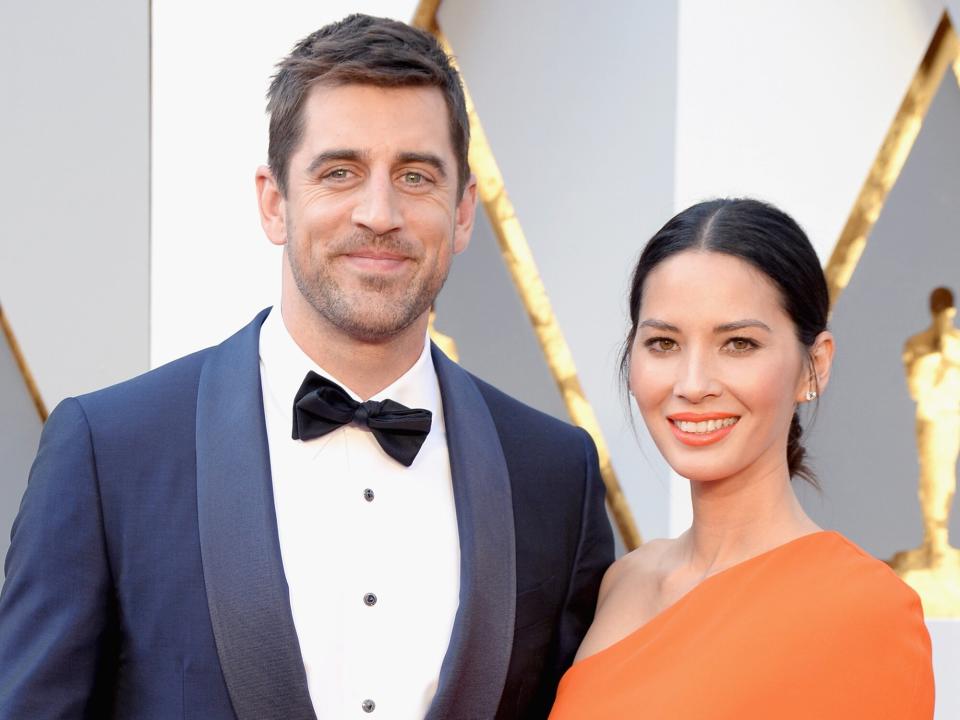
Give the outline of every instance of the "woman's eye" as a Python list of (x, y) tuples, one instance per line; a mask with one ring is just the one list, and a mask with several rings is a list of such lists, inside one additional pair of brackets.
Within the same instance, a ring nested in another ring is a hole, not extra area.
[(732, 351), (738, 353), (746, 352), (755, 348), (758, 347), (757, 343), (748, 338), (732, 338), (727, 343), (727, 347)]
[(677, 344), (675, 340), (668, 338), (650, 338), (645, 342), (645, 346), (650, 350), (654, 352), (670, 352), (677, 349)]

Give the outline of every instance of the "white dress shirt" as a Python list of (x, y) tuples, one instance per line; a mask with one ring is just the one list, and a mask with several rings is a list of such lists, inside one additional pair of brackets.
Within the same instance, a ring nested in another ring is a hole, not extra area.
[(354, 423), (307, 442), (291, 439), (294, 397), (309, 369), (339, 384), (354, 400), (360, 397), (312, 361), (288, 334), (277, 305), (264, 321), (260, 336), (260, 371), (280, 545), (292, 611), (313, 704), (319, 720), (361, 718), (422, 719), (433, 698), (458, 607), (460, 550), (442, 404), (428, 339), (417, 362), (405, 374), (371, 399), (388, 399), (433, 413), (432, 427), (413, 464), (408, 469), (384, 453), (369, 430)]

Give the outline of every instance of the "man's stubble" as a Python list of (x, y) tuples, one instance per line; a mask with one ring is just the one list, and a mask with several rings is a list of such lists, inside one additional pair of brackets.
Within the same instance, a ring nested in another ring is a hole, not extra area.
[(360, 288), (343, 288), (331, 266), (339, 255), (363, 248), (373, 248), (412, 257), (420, 267), (431, 261), (411, 243), (396, 233), (379, 236), (371, 232), (359, 230), (346, 239), (337, 241), (320, 257), (304, 260), (302, 253), (310, 253), (310, 243), (301, 248), (288, 215), (287, 220), (287, 253), (293, 277), (300, 293), (323, 319), (349, 336), (368, 342), (373, 342), (390, 339), (408, 328), (430, 308), (443, 286), (450, 268), (438, 259), (429, 274), (415, 276), (411, 282), (404, 278), (390, 278), (374, 275), (360, 278)]

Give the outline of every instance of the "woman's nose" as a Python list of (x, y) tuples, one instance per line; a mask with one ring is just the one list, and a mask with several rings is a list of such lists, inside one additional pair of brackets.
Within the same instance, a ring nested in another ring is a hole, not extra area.
[(716, 376), (716, 369), (713, 362), (702, 352), (689, 352), (678, 366), (678, 375), (674, 388), (674, 395), (683, 398), (692, 403), (697, 403), (708, 397), (718, 396), (722, 390), (722, 385)]

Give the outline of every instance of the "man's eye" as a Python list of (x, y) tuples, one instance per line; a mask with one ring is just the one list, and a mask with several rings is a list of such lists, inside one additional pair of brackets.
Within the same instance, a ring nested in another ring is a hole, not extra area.
[(677, 349), (677, 344), (675, 340), (668, 338), (650, 338), (645, 342), (645, 346), (650, 350), (654, 352), (670, 352)]
[(337, 168), (327, 173), (327, 177), (338, 180), (346, 179), (349, 174), (348, 170), (344, 168)]
[(421, 173), (415, 172), (408, 172), (404, 174), (404, 181), (408, 184), (414, 185), (418, 185), (423, 183), (425, 179)]

